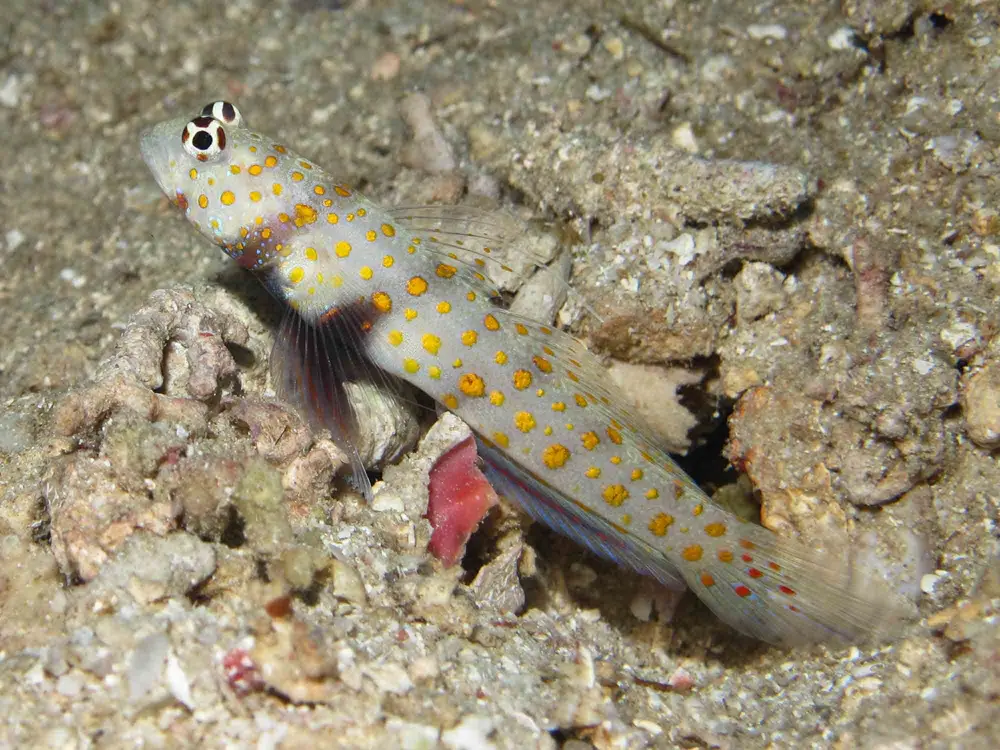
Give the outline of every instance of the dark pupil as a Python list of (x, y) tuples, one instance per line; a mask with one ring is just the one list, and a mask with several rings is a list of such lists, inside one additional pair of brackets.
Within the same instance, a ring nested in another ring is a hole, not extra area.
[(208, 149), (212, 146), (213, 138), (207, 131), (198, 131), (192, 138), (192, 143), (195, 148), (203, 151)]
[(235, 118), (235, 114), (236, 115), (234, 106), (228, 102), (224, 102), (222, 106), (222, 112), (224, 120), (228, 122), (232, 122)]

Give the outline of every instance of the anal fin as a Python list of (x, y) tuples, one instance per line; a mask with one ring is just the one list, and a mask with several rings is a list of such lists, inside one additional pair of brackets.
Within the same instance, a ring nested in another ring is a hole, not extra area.
[(685, 580), (664, 555), (647, 545), (635, 536), (615, 527), (595, 514), (591, 513), (554, 488), (547, 485), (508, 458), (505, 454), (479, 439), (479, 454), (485, 463), (484, 472), (498, 493), (515, 502), (534, 519), (605, 559), (655, 578), (663, 585), (675, 590), (686, 589)]

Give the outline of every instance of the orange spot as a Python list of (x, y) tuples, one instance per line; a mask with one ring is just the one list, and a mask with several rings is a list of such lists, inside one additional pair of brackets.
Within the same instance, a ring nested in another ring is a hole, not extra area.
[(692, 562), (697, 562), (702, 558), (703, 550), (700, 545), (695, 544), (687, 547), (682, 551), (682, 556), (685, 561)]
[(422, 347), (431, 354), (436, 355), (440, 349), (441, 339), (437, 336), (427, 332), (422, 338)]
[(643, 473), (641, 469), (634, 469), (631, 473), (630, 477), (632, 481), (637, 481), (643, 479)]
[(500, 324), (496, 318), (491, 314), (487, 314), (484, 319), (484, 326), (489, 330), (494, 331), (499, 330)]
[(257, 164), (252, 164), (248, 169), (249, 174), (255, 176), (259, 176), (263, 171), (261, 166)]
[(451, 310), (451, 306), (450, 302), (446, 301), (442, 301), (437, 304), (436, 309), (440, 314), (448, 314)]
[(442, 263), (437, 266), (436, 273), (440, 278), (452, 278), (457, 272), (457, 267)]
[(588, 404), (587, 400), (583, 395), (579, 394), (575, 394), (574, 398), (578, 406), (582, 408), (586, 408)]
[(506, 353), (502, 351), (498, 351), (494, 357), (494, 361), (499, 365), (504, 365), (508, 361), (508, 357)]
[(478, 336), (477, 332), (474, 330), (466, 330), (462, 335), (461, 339), (462, 343), (466, 346), (473, 346), (477, 342)]
[(549, 469), (556, 469), (562, 467), (570, 459), (570, 451), (564, 446), (560, 444), (552, 444), (545, 448), (542, 454), (542, 461)]
[(692, 514), (697, 517), (701, 515), (704, 510), (704, 506), (700, 503), (696, 505), (692, 510)]
[(497, 431), (493, 433), (493, 438), (494, 442), (504, 448), (509, 448), (509, 437), (505, 433)]
[(320, 196), (324, 195), (326, 191), (323, 185), (316, 185), (313, 189), (315, 194)]
[(731, 551), (726, 549), (718, 550), (717, 556), (720, 561), (726, 563), (730, 563), (733, 559), (733, 555)]
[(516, 370), (513, 376), (513, 383), (515, 388), (519, 390), (523, 390), (527, 388), (531, 385), (532, 379), (531, 373), (526, 370)]
[(702, 573), (700, 578), (702, 585), (706, 587), (710, 587), (714, 585), (715, 581), (713, 577), (708, 573)]
[(443, 397), (442, 402), (446, 407), (452, 410), (457, 409), (458, 405), (458, 401), (456, 396), (452, 394), (448, 394)]
[(272, 155), (268, 155), (264, 161), (264, 166), (271, 168), (275, 167), (278, 163), (277, 158)]
[(413, 276), (407, 283), (407, 292), (413, 296), (419, 296), (425, 293), (428, 287), (426, 280), (419, 276)]
[(551, 406), (552, 410), (558, 412), (564, 412), (566, 408), (566, 404), (563, 402), (554, 402)]
[(614, 444), (619, 445), (622, 443), (622, 439), (621, 435), (619, 431), (609, 426), (606, 431), (608, 437)]
[(515, 414), (514, 419), (515, 426), (521, 431), (526, 433), (531, 431), (536, 425), (536, 420), (530, 412), (520, 411)]
[(459, 389), (466, 395), (472, 397), (482, 397), (485, 393), (485, 383), (482, 377), (474, 373), (464, 373), (459, 380)]
[(235, 204), (235, 196), (232, 191), (226, 190), (221, 194), (220, 199), (223, 204), (229, 206)]
[(645, 494), (646, 499), (651, 500), (656, 500), (659, 496), (659, 491), (655, 488), (650, 488)]
[(659, 513), (650, 520), (648, 527), (650, 532), (656, 536), (661, 537), (666, 535), (668, 529), (674, 522), (674, 518), (668, 514), (664, 513)]
[(722, 523), (717, 522), (715, 523), (711, 523), (705, 526), (705, 533), (712, 537), (719, 537), (726, 533), (726, 526)]
[(585, 475), (589, 478), (594, 479), (599, 478), (601, 474), (601, 470), (597, 467), (591, 466), (585, 471)]
[(203, 194), (198, 197), (198, 204), (201, 209), (206, 209), (208, 205), (208, 199), (206, 195)]
[(770, 562), (769, 561), (768, 566), (772, 571), (778, 572), (781, 570), (781, 566), (778, 564), (774, 562)]
[(592, 431), (581, 434), (581, 440), (585, 449), (592, 450), (600, 443), (599, 439), (596, 433)]
[(527, 335), (528, 329), (522, 324), (516, 322), (515, 329), (519, 335)]
[(296, 216), (295, 221), (296, 226), (301, 226), (305, 224), (310, 224), (315, 222), (317, 218), (317, 212), (313, 207), (306, 204), (299, 203), (295, 205), (295, 212)]
[(625, 487), (621, 484), (607, 485), (602, 492), (602, 496), (606, 503), (614, 507), (618, 507), (625, 502), (629, 495)]
[(536, 367), (541, 371), (545, 373), (551, 373), (552, 369), (552, 366), (549, 361), (545, 359), (540, 356), (534, 356), (532, 360)]
[(742, 548), (750, 550), (755, 549), (755, 545), (752, 541), (744, 539), (740, 539), (738, 543)]
[(495, 390), (490, 393), (489, 398), (490, 402), (495, 406), (502, 406), (505, 401), (505, 397), (503, 393), (499, 391)]

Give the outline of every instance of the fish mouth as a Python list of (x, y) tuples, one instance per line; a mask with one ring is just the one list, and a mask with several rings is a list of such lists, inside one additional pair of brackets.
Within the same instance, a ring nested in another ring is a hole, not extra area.
[(169, 163), (170, 159), (163, 130), (163, 124), (148, 127), (141, 131), (139, 139), (139, 152), (161, 190), (168, 195), (172, 195), (173, 189), (169, 183), (171, 171)]

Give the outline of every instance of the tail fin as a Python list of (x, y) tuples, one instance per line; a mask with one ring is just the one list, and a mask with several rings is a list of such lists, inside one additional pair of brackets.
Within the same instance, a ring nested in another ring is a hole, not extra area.
[(737, 544), (702, 550), (697, 545), (683, 549), (675, 562), (691, 589), (722, 620), (741, 632), (776, 645), (798, 645), (823, 641), (853, 642), (876, 639), (894, 630), (912, 613), (903, 598), (867, 571), (858, 570), (851, 561), (813, 551), (795, 540), (781, 537), (764, 528), (747, 523), (739, 526)]

